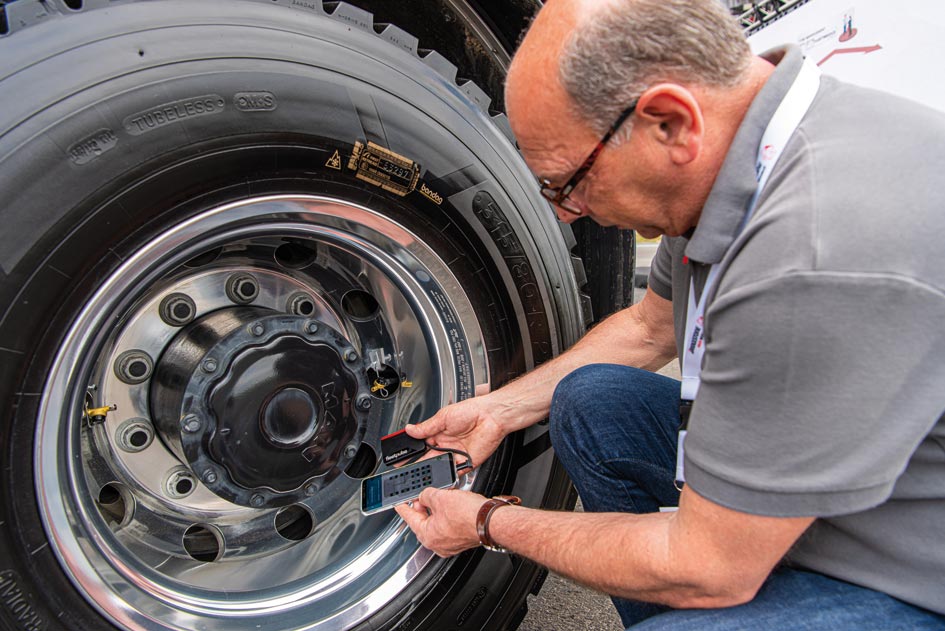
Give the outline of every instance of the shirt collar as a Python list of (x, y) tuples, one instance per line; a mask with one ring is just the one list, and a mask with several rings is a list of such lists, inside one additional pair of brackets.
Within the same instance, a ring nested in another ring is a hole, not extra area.
[(766, 127), (800, 71), (803, 61), (803, 56), (798, 46), (791, 45), (767, 51), (760, 56), (777, 66), (753, 100), (736, 133), (702, 211), (700, 218), (684, 253), (691, 260), (710, 264), (719, 263), (735, 238), (757, 186), (755, 167), (760, 142)]

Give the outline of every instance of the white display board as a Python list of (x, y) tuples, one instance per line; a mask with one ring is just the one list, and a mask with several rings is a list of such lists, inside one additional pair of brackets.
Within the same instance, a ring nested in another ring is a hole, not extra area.
[(798, 43), (806, 56), (818, 64), (823, 72), (856, 84), (879, 89), (906, 97), (945, 111), (945, 0), (811, 0), (748, 38), (752, 49), (756, 54), (785, 43)]

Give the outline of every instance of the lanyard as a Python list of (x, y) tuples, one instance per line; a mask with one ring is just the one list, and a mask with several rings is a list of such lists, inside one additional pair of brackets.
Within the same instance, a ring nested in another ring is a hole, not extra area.
[[(771, 119), (762, 136), (755, 167), (757, 185), (736, 235), (741, 232), (754, 212), (757, 201), (781, 153), (809, 108), (818, 90), (820, 82), (820, 71), (809, 60), (805, 60), (795, 80)], [(688, 420), (688, 409), (698, 393), (702, 363), (705, 347), (705, 313), (708, 297), (718, 278), (720, 266), (717, 262), (711, 266), (698, 302), (695, 298), (694, 280), (690, 279), (685, 335), (685, 344), (681, 359), (681, 418), (682, 422), (678, 444), (676, 480), (683, 482), (683, 448)]]

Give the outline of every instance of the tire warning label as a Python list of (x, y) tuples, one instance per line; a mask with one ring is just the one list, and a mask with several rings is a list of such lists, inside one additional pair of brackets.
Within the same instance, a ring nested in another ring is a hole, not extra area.
[(326, 163), (325, 167), (340, 170), (341, 170), (342, 161), (338, 150), (335, 150), (333, 154)]
[(419, 178), (420, 168), (415, 162), (407, 158), (369, 141), (366, 146), (357, 140), (354, 145), (353, 152), (348, 162), (348, 169), (356, 171), (356, 177), (397, 195), (404, 196), (413, 191), (416, 187)]

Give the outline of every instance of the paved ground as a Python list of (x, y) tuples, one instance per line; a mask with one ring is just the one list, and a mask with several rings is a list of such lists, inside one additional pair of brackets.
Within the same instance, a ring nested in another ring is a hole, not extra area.
[[(583, 587), (555, 574), (550, 574), (538, 596), (529, 597), (529, 612), (518, 631), (624, 631), (608, 596)], [(674, 360), (659, 372), (677, 379), (680, 377), (678, 362)], [(635, 293), (638, 300), (642, 298), (643, 290), (638, 289)], [(582, 509), (578, 503), (578, 510)]]

